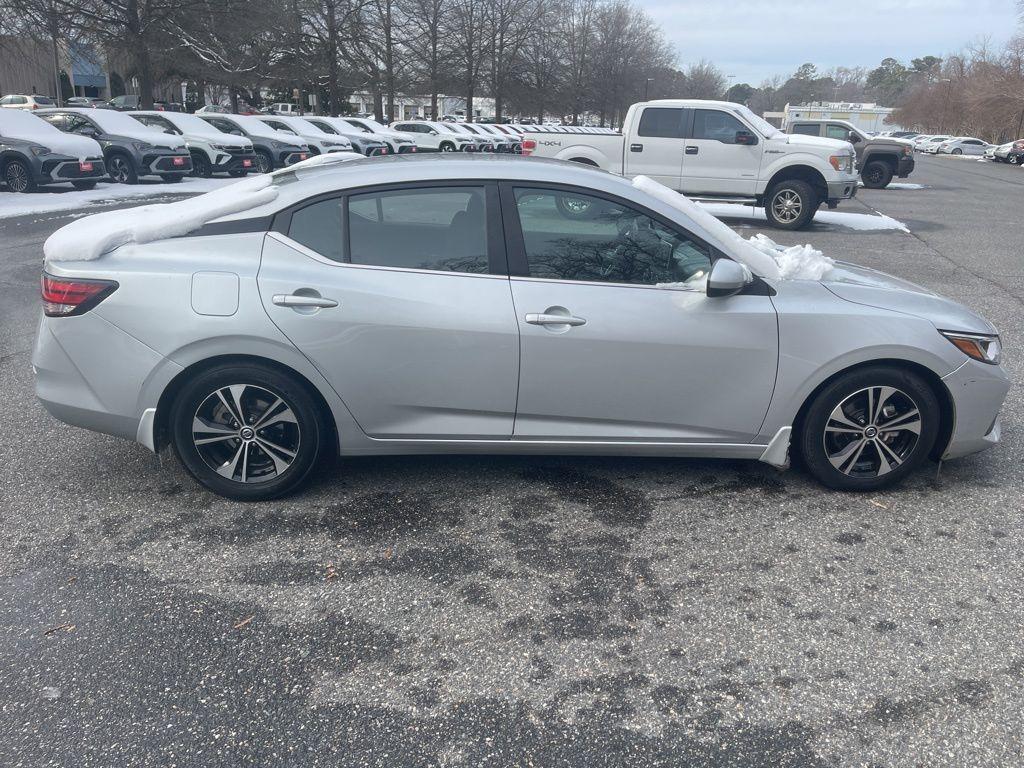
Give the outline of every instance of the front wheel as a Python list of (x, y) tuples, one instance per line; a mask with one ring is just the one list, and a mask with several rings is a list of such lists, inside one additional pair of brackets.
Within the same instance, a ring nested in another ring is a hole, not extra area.
[(1016, 155), (1011, 155), (1006, 159), (1010, 164), (1015, 165), (1019, 164), (1021, 161), (1021, 157)]
[(440, 152), (455, 152), (456, 150), (455, 145), (450, 142), (442, 142), (439, 148)]
[(958, 148), (954, 148), (951, 152), (951, 154), (956, 155), (962, 155), (963, 153), (962, 149)]
[(877, 160), (867, 163), (861, 175), (864, 186), (873, 189), (880, 189), (884, 188), (891, 182), (893, 175), (893, 171), (891, 167), (888, 163)]
[(133, 163), (127, 156), (120, 154), (114, 154), (109, 159), (107, 163), (107, 168), (111, 180), (117, 183), (132, 184), (138, 184), (138, 177)]
[(801, 180), (789, 180), (778, 183), (770, 189), (765, 199), (765, 211), (769, 224), (779, 229), (796, 230), (803, 228), (810, 222), (821, 202), (810, 184)]
[(261, 150), (257, 150), (255, 154), (256, 156), (256, 171), (261, 174), (270, 173), (273, 169), (273, 160), (271, 156), (268, 152)]
[(206, 155), (198, 152), (192, 155), (192, 175), (199, 178), (210, 178), (212, 175), (212, 167)]
[(211, 368), (189, 381), (175, 399), (170, 418), (174, 450), (187, 470), (202, 484), (217, 494), (238, 500), (253, 501), (275, 498), (295, 490), (304, 482), (315, 465), (329, 433), (309, 391), (295, 379), (272, 368), (256, 364), (227, 364)]
[(869, 491), (891, 485), (899, 481), (923, 463), (931, 452), (939, 432), (940, 410), (938, 400), (928, 383), (915, 373), (891, 367), (873, 366), (841, 375), (829, 384), (815, 397), (802, 421), (797, 439), (797, 447), (808, 470), (819, 482), (833, 489)]
[(22, 193), (33, 192), (36, 188), (36, 184), (28, 164), (18, 159), (13, 159), (8, 161), (4, 169), (4, 179), (10, 192)]

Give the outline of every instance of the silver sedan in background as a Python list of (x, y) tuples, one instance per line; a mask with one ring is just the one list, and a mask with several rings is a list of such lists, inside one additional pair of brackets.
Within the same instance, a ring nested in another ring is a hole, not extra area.
[(748, 459), (785, 467), (794, 453), (813, 476), (831, 488), (869, 491), (902, 479), (930, 458), (950, 459), (990, 447), (1000, 439), (999, 411), (1008, 388), (995, 327), (973, 312), (911, 283), (844, 263), (822, 280), (787, 280), (756, 274), (739, 257), (742, 244), (725, 229), (619, 177), (588, 167), (552, 161), (436, 154), (348, 162), (275, 172), (276, 197), (204, 224), (190, 234), (117, 247), (92, 261), (47, 260), (42, 281), (43, 309), (33, 360), (37, 395), (54, 417), (71, 424), (135, 440), (153, 451), (170, 446), (197, 481), (219, 494), (248, 501), (279, 496), (299, 488), (319, 459), (334, 456), (413, 453), (621, 454)]

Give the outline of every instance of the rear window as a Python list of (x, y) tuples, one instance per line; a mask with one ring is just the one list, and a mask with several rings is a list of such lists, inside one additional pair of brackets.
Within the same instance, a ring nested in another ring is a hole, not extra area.
[(684, 110), (680, 108), (644, 108), (637, 132), (639, 136), (673, 138), (684, 138), (683, 122), (684, 118)]
[(33, 96), (34, 100), (37, 104), (42, 105), (55, 105), (54, 100), (50, 98), (42, 96)]
[(800, 134), (814, 136), (819, 136), (819, 126), (816, 124), (794, 124), (791, 128), (790, 132), (794, 134)]

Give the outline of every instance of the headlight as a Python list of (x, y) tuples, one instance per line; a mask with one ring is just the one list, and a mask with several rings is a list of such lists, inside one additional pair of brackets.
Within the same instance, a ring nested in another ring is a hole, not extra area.
[(289, 145), (285, 144), (285, 143), (273, 140), (271, 142), (272, 147), (276, 149), (283, 149), (288, 148)]
[(829, 157), (829, 162), (836, 171), (850, 173), (853, 169), (853, 155), (846, 154), (842, 155), (834, 155)]
[(219, 150), (229, 152), (234, 149), (238, 148), (230, 145), (222, 145), (212, 144), (213, 148)]
[(998, 365), (1001, 358), (1001, 349), (1000, 338), (996, 336), (946, 331), (939, 332), (965, 354), (973, 359), (989, 364)]
[(34, 145), (30, 147), (30, 150), (34, 156), (42, 156), (52, 154), (52, 151), (48, 148), (44, 146), (38, 145)]
[(132, 144), (134, 148), (138, 151), (144, 151), (148, 150), (153, 149), (153, 145), (145, 142), (133, 142)]

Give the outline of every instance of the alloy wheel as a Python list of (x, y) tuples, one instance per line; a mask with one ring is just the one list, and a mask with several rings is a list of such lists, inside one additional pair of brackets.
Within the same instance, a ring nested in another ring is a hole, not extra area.
[(299, 451), (302, 437), (293, 407), (281, 397), (262, 387), (250, 384), (235, 384), (217, 388), (201, 402), (193, 417), (192, 440), (197, 452), (206, 464), (219, 475), (229, 480), (246, 484), (265, 482), (281, 476), (294, 462)]
[(862, 389), (848, 396), (833, 409), (825, 425), (823, 439), (826, 457), (835, 469), (852, 478), (872, 478), (887, 474), (901, 465), (913, 454), (921, 435), (922, 421), (920, 409), (913, 399), (903, 391), (891, 386), (878, 386)]
[(802, 202), (799, 195), (795, 191), (788, 189), (784, 189), (775, 196), (772, 201), (772, 210), (776, 220), (786, 223), (794, 222), (800, 215), (802, 211)]
[(260, 173), (268, 173), (272, 171), (272, 165), (268, 157), (262, 152), (258, 152), (256, 155), (256, 170)]
[(126, 183), (130, 175), (130, 170), (125, 160), (120, 157), (113, 157), (109, 164), (109, 172), (112, 180), (118, 183)]
[(20, 193), (24, 192), (28, 189), (29, 183), (29, 178), (27, 169), (19, 162), (12, 162), (7, 165), (5, 175), (5, 179), (9, 189), (13, 192)]

